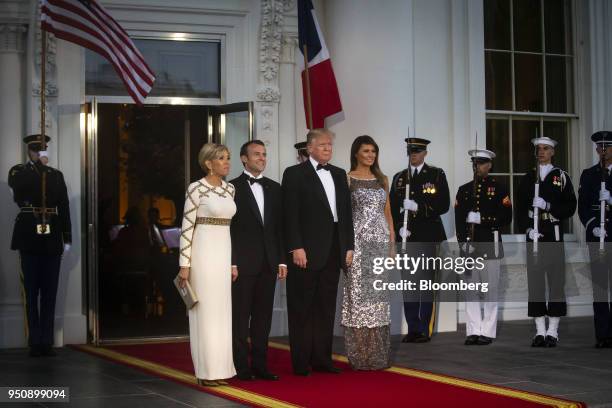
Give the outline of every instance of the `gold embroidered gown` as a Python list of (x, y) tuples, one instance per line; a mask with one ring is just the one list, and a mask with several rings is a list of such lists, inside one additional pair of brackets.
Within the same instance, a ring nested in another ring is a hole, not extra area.
[(216, 187), (211, 185), (204, 178), (189, 185), (186, 198), (182, 226), (179, 263), (181, 267), (191, 267), (189, 281), (199, 301), (189, 312), (189, 324), (191, 352), (196, 378), (212, 380), (233, 377), (236, 373), (233, 362), (232, 349), (231, 257), (231, 243), (229, 222), (237, 210), (233, 199), (235, 190), (233, 185), (223, 181), (221, 186)]

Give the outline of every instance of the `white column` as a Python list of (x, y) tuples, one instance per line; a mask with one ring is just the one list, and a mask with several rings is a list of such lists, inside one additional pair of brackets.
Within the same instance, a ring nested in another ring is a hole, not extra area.
[(296, 152), (293, 145), (297, 142), (305, 140), (305, 134), (296, 134), (296, 107), (295, 80), (297, 36), (293, 34), (283, 33), (279, 80), (279, 85), (281, 96), (279, 108), (279, 169), (281, 178), (284, 169), (292, 165), (296, 164)]
[(55, 329), (55, 345), (86, 343), (86, 315), (83, 309), (83, 282), (85, 265), (82, 248), (82, 213), (85, 209), (82, 205), (82, 198), (86, 193), (82, 188), (81, 178), (83, 171), (83, 164), (80, 159), (81, 155), (81, 120), (80, 108), (84, 97), (85, 72), (84, 65), (84, 50), (80, 46), (64, 41), (57, 41), (57, 62), (56, 70), (57, 91), (52, 103), (55, 115), (52, 122), (56, 124), (55, 149), (56, 162), (51, 165), (62, 171), (67, 185), (72, 226), (72, 249), (63, 256), (60, 278), (57, 295)]
[(23, 321), (23, 309), (20, 291), (18, 253), (10, 250), (10, 243), (14, 221), (17, 209), (8, 186), (8, 173), (11, 167), (22, 162), (22, 139), (24, 135), (23, 88), (24, 56), (25, 34), (28, 26), (22, 24), (2, 23), (0, 27), (0, 124), (0, 143), (1, 147), (0, 152), (0, 223), (4, 232), (0, 236), (0, 347), (15, 347), (25, 345), (25, 335)]

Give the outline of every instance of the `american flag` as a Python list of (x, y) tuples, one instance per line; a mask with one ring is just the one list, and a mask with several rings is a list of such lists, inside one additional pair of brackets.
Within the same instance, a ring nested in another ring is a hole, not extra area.
[(126, 32), (106, 11), (96, 0), (41, 0), (41, 24), (43, 29), (54, 34), (59, 38), (78, 44), (99, 54), (108, 60), (113, 66), (116, 72), (123, 82), (128, 92), (137, 104), (142, 104), (150, 91), (155, 80), (155, 75), (145, 62), (144, 58)]

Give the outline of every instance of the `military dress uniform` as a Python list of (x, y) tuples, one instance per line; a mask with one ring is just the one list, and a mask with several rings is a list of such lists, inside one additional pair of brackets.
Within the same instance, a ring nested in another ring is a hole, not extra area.
[[(572, 183), (568, 173), (552, 164), (544, 165), (538, 164), (540, 175), (539, 197), (546, 202), (546, 209), (539, 209), (537, 231), (540, 235), (536, 253), (534, 253), (533, 229), (534, 221), (534, 187), (536, 179), (536, 170), (532, 169), (521, 178), (515, 202), (519, 231), (526, 231), (527, 250), (528, 296), (528, 316), (535, 318), (538, 334), (533, 338), (532, 347), (555, 347), (558, 340), (557, 330), (559, 318), (566, 315), (567, 307), (564, 288), (565, 284), (565, 259), (562, 224), (563, 220), (571, 218), (576, 210), (577, 202)], [(541, 144), (555, 146), (557, 142), (547, 137), (532, 139), (534, 146)], [(549, 316), (549, 330), (544, 329), (545, 316)], [(548, 296), (546, 296), (545, 276), (548, 283)]]
[[(397, 173), (393, 178), (390, 193), (390, 203), (396, 239), (401, 243), (404, 212), (404, 202), (406, 198), (406, 184), (410, 182), (410, 199), (418, 204), (417, 211), (410, 211), (408, 217), (410, 235), (407, 239), (410, 255), (430, 257), (436, 256), (439, 244), (447, 239), (441, 217), (449, 210), (450, 204), (449, 190), (445, 172), (441, 169), (424, 163), (419, 167), (410, 166), (406, 169)], [(409, 332), (403, 342), (421, 342), (428, 341), (432, 335), (435, 315), (433, 294), (425, 291), (418, 291), (418, 298), (404, 302), (404, 310)], [(409, 138), (405, 140), (408, 145), (409, 155), (411, 150), (425, 150), (430, 141), (418, 138)], [(422, 279), (434, 279), (434, 271), (419, 271), (413, 276)]]
[[(22, 280), (25, 296), (25, 304), (28, 333), (28, 341), (32, 355), (52, 354), (55, 306), (61, 259), (65, 244), (71, 244), (71, 226), (67, 188), (62, 173), (56, 169), (43, 165), (40, 161), (30, 162), (14, 166), (9, 172), (8, 183), (13, 192), (13, 197), (20, 210), (16, 218), (13, 231), (11, 249), (19, 251), (21, 264)], [(29, 144), (30, 150), (41, 149), (36, 143), (37, 134), (23, 139)], [(43, 209), (43, 197), (42, 190), (43, 178), (45, 178), (45, 203)]]
[[(457, 193), (455, 203), (455, 222), (457, 238), (462, 250), (460, 255), (473, 258), (480, 257), (485, 258), (485, 267), (482, 271), (475, 269), (466, 274), (465, 279), (470, 282), (488, 283), (488, 291), (482, 301), (478, 295), (466, 295), (466, 314), (467, 318), (466, 333), (466, 345), (489, 345), (496, 336), (496, 332), (498, 308), (497, 296), (501, 265), (501, 260), (504, 256), (500, 229), (512, 222), (512, 203), (506, 186), (493, 176), (477, 177), (475, 190), (473, 180), (461, 186)], [(490, 162), (495, 156), (494, 152), (484, 149), (469, 150), (472, 161), (479, 163)], [(481, 302), (485, 313), (481, 317)], [(474, 216), (474, 220), (468, 220), (470, 213)]]
[[(606, 235), (604, 239), (604, 249), (600, 251), (600, 241), (601, 229), (600, 208), (601, 202), (600, 197), (601, 183), (604, 179), (607, 192), (612, 191), (612, 164), (602, 169), (601, 162), (581, 172), (578, 205), (579, 217), (586, 230), (586, 240), (589, 248), (593, 293), (594, 323), (597, 348), (612, 348), (612, 303), (608, 300), (611, 292), (612, 279), (612, 219), (611, 212), (612, 204), (608, 198), (605, 204), (605, 221), (604, 228)], [(601, 131), (592, 135), (591, 139), (604, 149), (612, 146), (612, 132)]]
[(297, 152), (297, 159), (298, 163), (301, 163), (307, 160), (308, 160), (309, 154), (307, 148), (307, 143), (308, 142), (304, 141), (303, 142), (299, 142), (293, 145)]

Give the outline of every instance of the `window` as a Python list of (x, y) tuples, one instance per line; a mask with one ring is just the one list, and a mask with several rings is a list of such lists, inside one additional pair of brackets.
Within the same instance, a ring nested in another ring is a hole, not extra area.
[[(220, 98), (221, 93), (220, 42), (210, 41), (189, 41), (167, 40), (135, 39), (134, 42), (143, 55), (147, 63), (156, 75), (156, 80), (149, 96), (153, 97)], [(97, 95), (127, 96), (128, 94), (123, 84), (110, 63), (99, 54), (86, 50), (86, 95)]]
[(573, 78), (573, 52), (571, 39), (570, 8), (570, 0), (485, 0), (484, 6), (485, 20), (485, 62), (486, 106), (487, 110), (496, 110), (526, 112), (574, 113)]
[[(521, 177), (535, 165), (534, 149), (530, 140), (538, 135), (544, 135), (553, 138), (558, 142), (553, 163), (567, 171), (569, 167), (570, 120), (575, 116), (573, 85), (573, 68), (574, 60), (572, 40), (571, 0), (484, 0), (486, 113), (487, 147), (498, 154), (491, 173), (508, 186), (514, 203), (518, 197), (514, 195)], [(507, 227), (502, 233), (524, 233), (516, 229), (516, 223)]]

